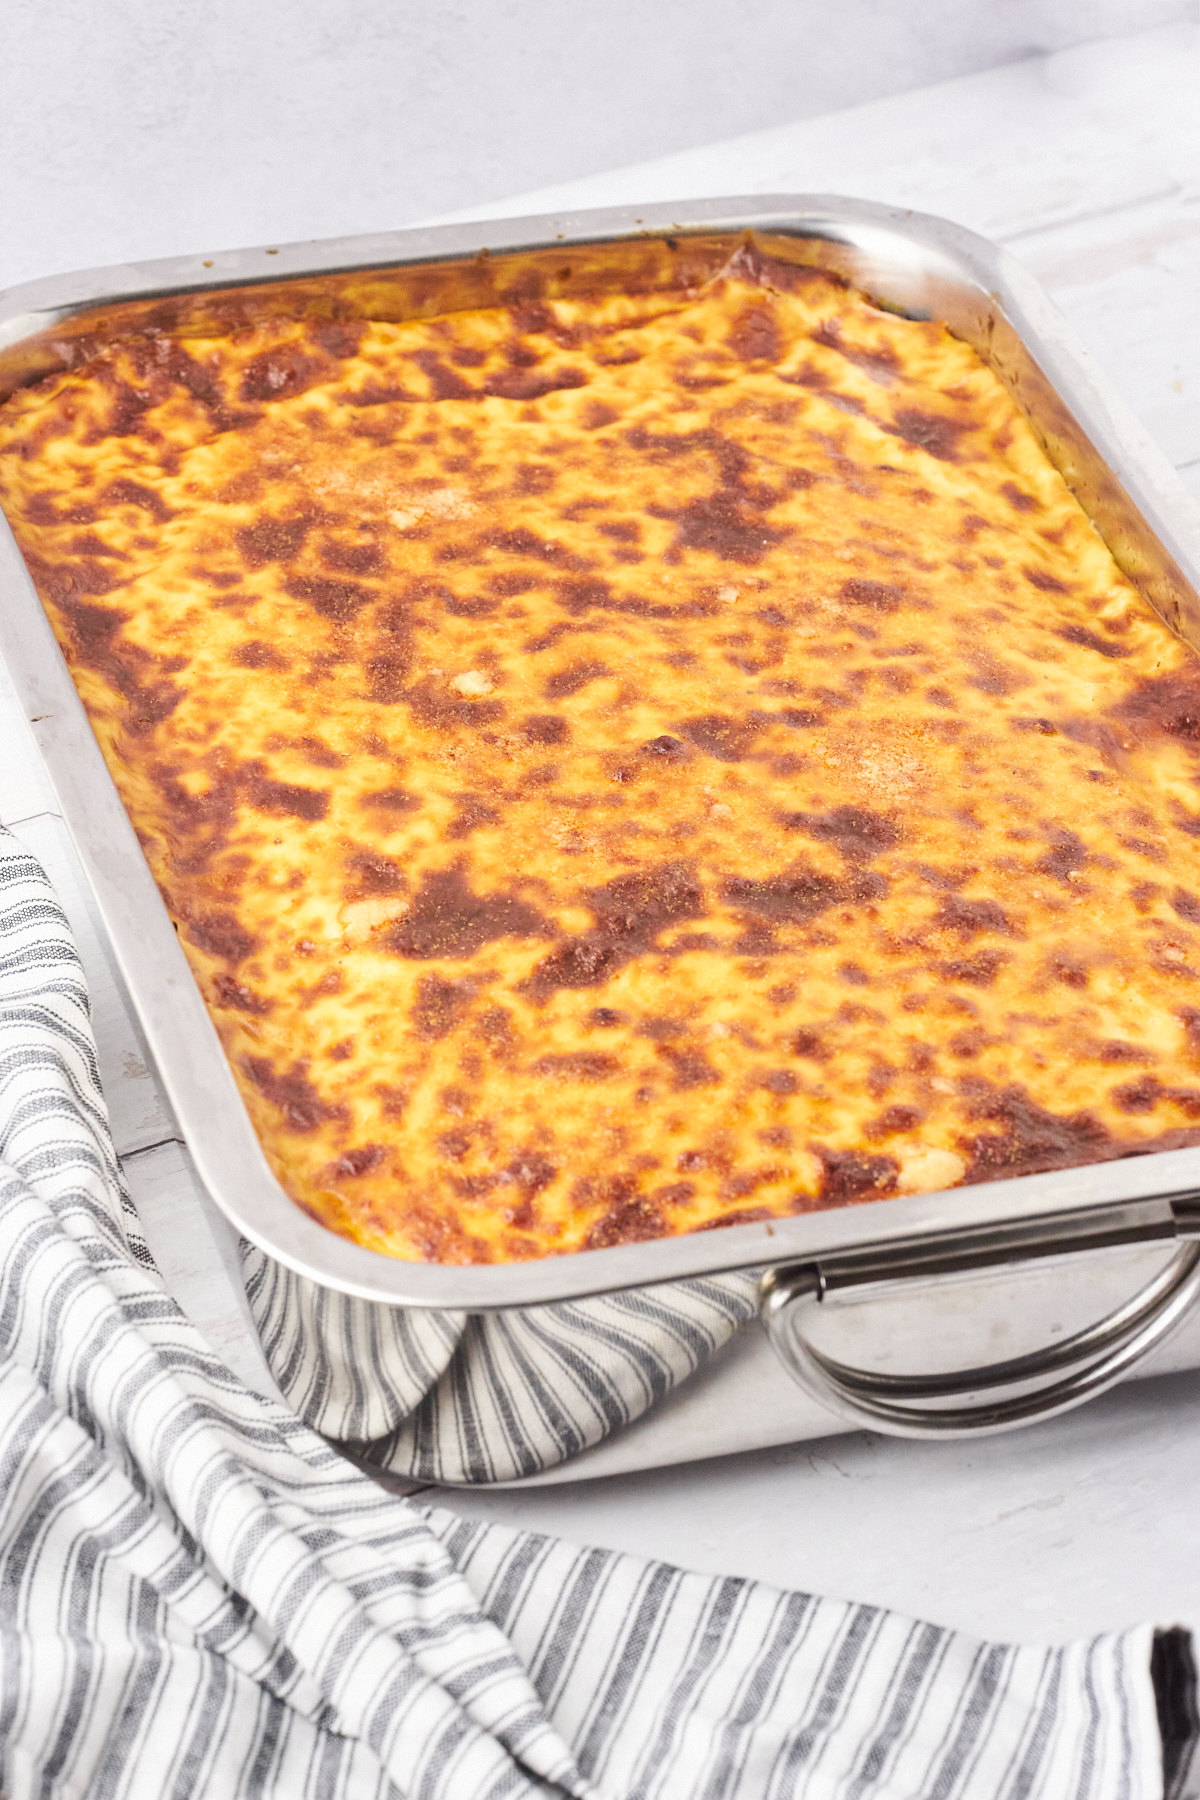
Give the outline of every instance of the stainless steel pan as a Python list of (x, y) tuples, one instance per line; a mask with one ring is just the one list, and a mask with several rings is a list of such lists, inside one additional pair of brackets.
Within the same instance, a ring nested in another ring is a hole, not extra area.
[[(238, 1232), (313, 1281), (372, 1300), (406, 1306), (474, 1310), (519, 1307), (735, 1269), (765, 1268), (764, 1320), (794, 1375), (826, 1404), (873, 1428), (919, 1434), (1002, 1428), (1073, 1404), (1119, 1379), (1181, 1320), (1200, 1287), (1200, 1148), (661, 1240), (511, 1265), (464, 1268), (397, 1262), (330, 1234), (291, 1202), (267, 1166), (215, 1033), (11, 533), (0, 528), (0, 648), (26, 710), (169, 1095), (204, 1181)], [(0, 294), (0, 393), (78, 362), (123, 335), (162, 331), (201, 337), (277, 316), (406, 317), (610, 285), (684, 286), (718, 268), (748, 232), (772, 255), (841, 272), (880, 303), (912, 317), (937, 317), (976, 348), (1010, 390), (1124, 570), (1172, 629), (1200, 648), (1200, 525), (1182, 484), (1089, 360), (1031, 275), (986, 240), (938, 219), (841, 198), (798, 197), (717, 200), (438, 228), (158, 262), (54, 278)], [(1105, 1246), (1180, 1239), (1170, 1264), (1131, 1302), (1050, 1350), (951, 1375), (870, 1375), (809, 1342), (809, 1315), (828, 1293)]]

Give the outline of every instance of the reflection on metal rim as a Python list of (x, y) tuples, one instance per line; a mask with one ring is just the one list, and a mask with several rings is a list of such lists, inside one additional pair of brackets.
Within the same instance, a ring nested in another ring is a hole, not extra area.
[[(787, 1370), (815, 1400), (841, 1414), (849, 1423), (892, 1435), (924, 1439), (993, 1435), (1070, 1410), (1122, 1380), (1180, 1325), (1200, 1293), (1200, 1243), (1184, 1242), (1165, 1267), (1142, 1290), (1103, 1319), (1061, 1341), (1015, 1358), (946, 1373), (898, 1375), (852, 1367), (816, 1348), (805, 1335), (805, 1326), (830, 1289), (819, 1264), (773, 1271), (764, 1283), (763, 1318), (775, 1349)], [(871, 1282), (871, 1271), (858, 1275), (843, 1267), (841, 1288)], [(989, 1397), (947, 1407), (938, 1402), (982, 1394)], [(1021, 1390), (992, 1397), (997, 1389)]]

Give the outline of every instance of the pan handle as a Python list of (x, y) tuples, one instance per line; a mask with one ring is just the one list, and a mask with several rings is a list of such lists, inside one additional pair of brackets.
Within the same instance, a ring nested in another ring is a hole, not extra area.
[[(950, 1373), (893, 1375), (852, 1367), (816, 1348), (805, 1335), (806, 1322), (829, 1293), (879, 1282), (879, 1268), (855, 1271), (852, 1266), (826, 1271), (816, 1263), (783, 1265), (764, 1276), (760, 1310), (768, 1335), (788, 1371), (813, 1398), (857, 1426), (896, 1436), (927, 1439), (991, 1435), (1065, 1412), (1114, 1385), (1178, 1326), (1200, 1293), (1200, 1241), (1184, 1241), (1166, 1266), (1129, 1300), (1096, 1323), (1059, 1342), (1019, 1357)], [(943, 1404), (969, 1394), (970, 1404)]]

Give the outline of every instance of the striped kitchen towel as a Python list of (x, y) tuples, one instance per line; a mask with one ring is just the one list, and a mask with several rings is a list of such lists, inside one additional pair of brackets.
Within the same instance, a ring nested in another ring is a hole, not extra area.
[[(250, 1393), (215, 1357), (161, 1286), (121, 1180), (100, 1088), (82, 973), (65, 919), (35, 860), (0, 833), (0, 1791), (6, 1800), (179, 1800), (209, 1795), (225, 1800), (515, 1800), (535, 1794), (654, 1800), (1157, 1800), (1166, 1790), (1181, 1796), (1195, 1722), (1195, 1678), (1186, 1634), (1141, 1627), (1056, 1649), (985, 1644), (867, 1607), (684, 1573), (664, 1565), (463, 1521), (386, 1493), (282, 1403)], [(690, 1315), (657, 1365), (629, 1353), (650, 1388), (677, 1355), (681, 1369), (714, 1327)], [(444, 1372), (471, 1338), (459, 1321)]]
[(324, 1290), (243, 1241), (242, 1256), (247, 1295), (268, 1366), (289, 1403), (313, 1429), (343, 1444), (370, 1467), (433, 1483), (465, 1484), (517, 1480), (564, 1461), (629, 1424), (690, 1375), (739, 1329), (756, 1318), (758, 1277), (744, 1272), (514, 1311), (471, 1315), (406, 1311)]

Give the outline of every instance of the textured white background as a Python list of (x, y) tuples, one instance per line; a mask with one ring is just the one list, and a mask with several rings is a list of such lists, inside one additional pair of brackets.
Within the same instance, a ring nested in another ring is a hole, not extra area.
[(192, 251), (388, 228), (603, 170), (826, 112), (1090, 40), (1138, 31), (1193, 16), (1193, 0), (697, 0), (219, 0), (5, 0), (0, 11), (0, 286), (72, 268)]

